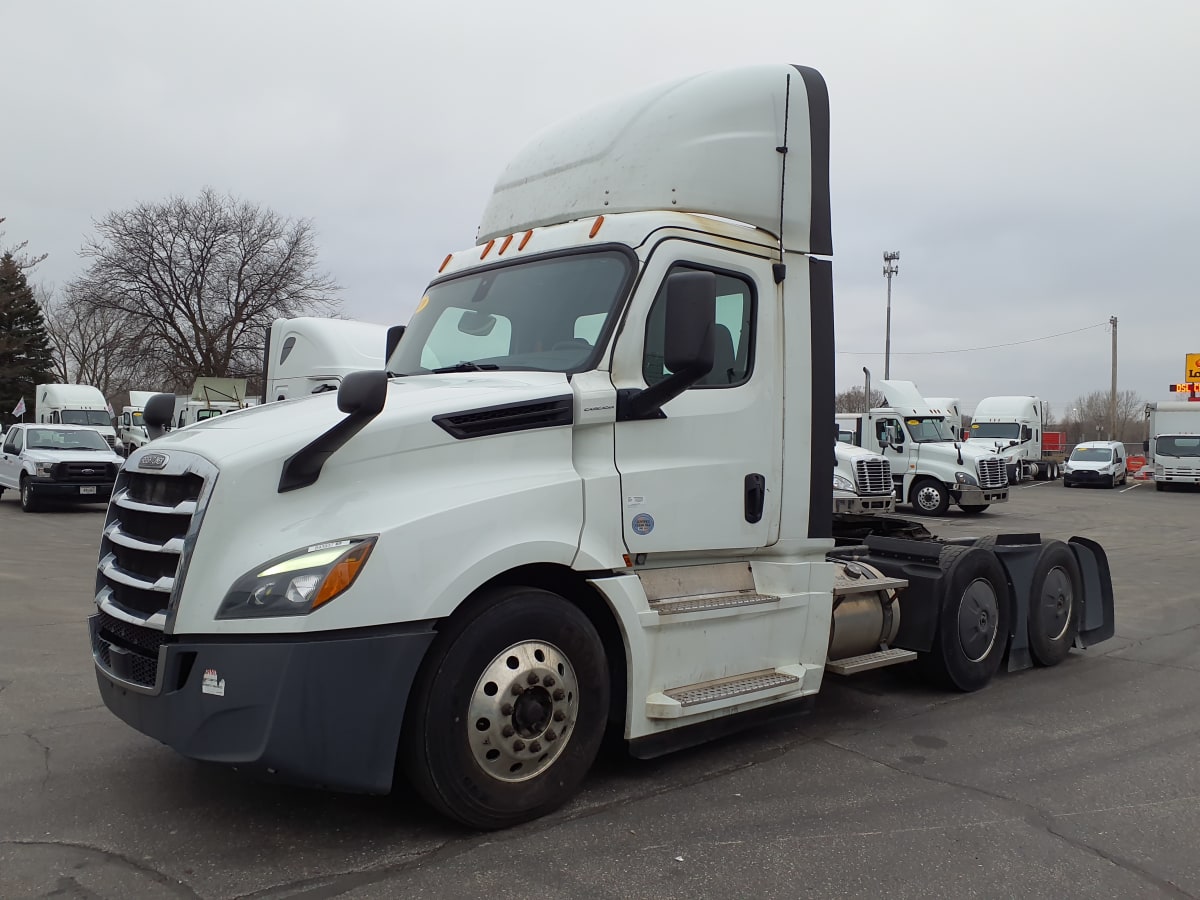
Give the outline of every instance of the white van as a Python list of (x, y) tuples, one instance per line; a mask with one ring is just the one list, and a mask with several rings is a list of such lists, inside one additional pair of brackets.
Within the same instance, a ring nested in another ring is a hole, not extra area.
[(1064, 487), (1071, 487), (1078, 484), (1091, 485), (1103, 484), (1110, 489), (1119, 483), (1124, 484), (1127, 480), (1125, 447), (1122, 443), (1113, 441), (1093, 441), (1077, 444), (1062, 470)]

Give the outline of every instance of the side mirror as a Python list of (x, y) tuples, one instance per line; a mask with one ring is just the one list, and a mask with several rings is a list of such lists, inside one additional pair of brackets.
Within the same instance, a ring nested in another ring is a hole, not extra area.
[(174, 415), (175, 395), (162, 393), (155, 395), (148, 400), (143, 412), (143, 420), (146, 426), (148, 438), (152, 440), (162, 436), (169, 429)]
[(388, 328), (386, 339), (385, 353), (384, 357), (385, 363), (391, 358), (401, 339), (406, 329), (405, 325), (395, 325)]
[(711, 371), (715, 360), (716, 296), (716, 278), (712, 272), (676, 272), (667, 277), (666, 290), (664, 363), (673, 374), (644, 390), (622, 390), (618, 395), (617, 421), (662, 417), (661, 408)]
[(352, 416), (361, 416), (367, 418), (374, 418), (383, 410), (386, 400), (388, 381), (386, 374), (382, 371), (361, 371), (350, 373), (344, 376), (338, 389), (337, 400), (339, 410)]

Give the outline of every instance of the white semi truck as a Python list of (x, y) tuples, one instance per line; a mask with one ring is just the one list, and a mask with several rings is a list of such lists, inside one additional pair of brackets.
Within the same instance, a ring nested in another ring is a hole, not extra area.
[(985, 398), (979, 402), (966, 433), (972, 445), (988, 447), (1005, 459), (1010, 482), (1017, 483), (1027, 479), (1048, 480), (1057, 479), (1066, 457), (1065, 448), (1061, 433), (1044, 431), (1047, 417), (1044, 401), (1035, 396), (998, 396)]
[(126, 456), (134, 450), (140, 448), (150, 441), (142, 416), (146, 403), (157, 392), (129, 390), (130, 404), (122, 408), (117, 430), (118, 448)]
[(1147, 454), (1147, 462), (1153, 466), (1156, 491), (1164, 491), (1181, 484), (1200, 484), (1200, 402), (1165, 401), (1148, 403), (1146, 407), (1148, 437), (1144, 447)]
[[(1001, 666), (1049, 665), (1113, 633), (1112, 592), (1105, 553), (1094, 541), (1013, 535), (979, 543), (868, 537), (862, 546), (834, 549), (832, 514), (834, 339), (827, 88), (817, 71), (780, 64), (686, 78), (591, 113), (544, 135), (505, 169), (484, 212), (477, 243), (446, 256), (384, 370), (345, 374), (337, 391), (267, 404), (166, 435), (133, 454), (119, 477), (103, 531), (90, 632), (100, 694), (114, 714), (184, 754), (283, 781), (380, 794), (405, 777), (434, 808), (474, 828), (498, 828), (539, 816), (565, 802), (581, 784), (607, 731), (645, 758), (808, 705), (830, 672), (845, 674), (915, 659), (944, 684), (967, 691), (984, 687)], [(171, 397), (152, 398), (144, 417), (157, 430), (170, 416)]]
[(953, 438), (945, 422), (945, 411), (932, 409), (912, 381), (884, 381), (877, 383), (888, 404), (864, 414), (838, 413), (839, 432), (852, 443), (883, 455), (889, 459), (896, 484), (897, 500), (911, 504), (915, 512), (925, 515), (944, 515), (952, 501), (968, 514), (981, 513), (992, 504), (1008, 501), (1008, 484), (1004, 463), (991, 449), (966, 444)]
[(277, 319), (268, 330), (264, 354), (264, 402), (272, 402), (337, 389), (343, 377), (352, 372), (381, 368), (388, 355), (387, 348), (390, 330), (388, 326), (358, 321), (313, 317)]
[(893, 512), (895, 508), (895, 488), (889, 461), (883, 456), (838, 440), (835, 444), (834, 500), (833, 512), (837, 515), (873, 515)]
[(965, 439), (963, 432), (963, 418), (961, 410), (961, 402), (959, 398), (943, 397), (932, 397), (924, 399), (933, 414), (942, 416), (952, 439), (961, 441)]
[(86, 426), (98, 432), (112, 449), (118, 449), (117, 434), (113, 424), (112, 412), (100, 390), (94, 386), (79, 384), (40, 384), (35, 387), (35, 401), (34, 422), (41, 424), (66, 424)]

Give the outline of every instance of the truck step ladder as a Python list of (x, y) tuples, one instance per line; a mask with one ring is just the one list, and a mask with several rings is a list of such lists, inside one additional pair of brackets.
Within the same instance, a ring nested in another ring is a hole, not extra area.
[(671, 688), (647, 697), (646, 716), (653, 719), (666, 719), (679, 718), (737, 705), (794, 693), (799, 695), (803, 687), (807, 666), (783, 666), (724, 678)]
[(917, 659), (917, 653), (910, 650), (895, 648), (840, 659), (827, 661), (826, 670), (832, 673), (845, 676), (857, 674), (870, 670), (912, 661)]

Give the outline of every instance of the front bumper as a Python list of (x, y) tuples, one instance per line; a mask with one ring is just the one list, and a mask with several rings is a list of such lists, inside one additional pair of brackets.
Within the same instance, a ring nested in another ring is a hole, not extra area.
[(859, 515), (867, 515), (894, 512), (895, 508), (895, 496), (890, 494), (883, 496), (834, 496), (833, 510), (834, 514)]
[(1071, 485), (1106, 485), (1113, 482), (1118, 478), (1117, 474), (1084, 469), (1062, 474), (1064, 484)]
[(352, 636), (329, 633), (290, 636), (280, 641), (270, 636), (165, 638), (155, 653), (152, 643), (101, 613), (90, 618), (98, 688), (107, 707), (126, 723), (192, 759), (220, 763), (283, 782), (379, 795), (390, 791), (401, 726), (411, 685), (434, 635), (430, 622)]
[(968, 506), (987, 505), (1004, 502), (1008, 499), (1009, 488), (983, 488), (973, 485), (956, 485), (951, 491), (955, 503)]
[(82, 502), (108, 502), (113, 490), (114, 482), (59, 482), (41, 478), (28, 478), (27, 483), (31, 493), (40, 498), (50, 498), (64, 500), (76, 500)]

